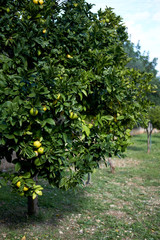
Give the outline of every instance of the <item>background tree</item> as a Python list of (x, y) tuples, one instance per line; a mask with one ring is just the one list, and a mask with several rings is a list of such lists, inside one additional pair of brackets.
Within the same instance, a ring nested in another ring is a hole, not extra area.
[(160, 106), (154, 106), (156, 107), (151, 107), (149, 111), (149, 118), (154, 128), (160, 129)]
[(126, 43), (125, 41), (124, 47), (125, 51), (130, 59), (130, 60), (127, 64), (128, 67), (140, 70), (142, 72), (152, 73), (153, 74), (153, 78), (152, 79), (151, 84), (153, 91), (152, 91), (147, 95), (149, 100), (156, 105), (160, 105), (160, 78), (158, 75), (158, 71), (156, 70), (157, 62), (157, 60), (159, 59), (155, 58), (151, 61), (150, 60), (149, 53), (143, 52), (142, 54), (141, 49), (141, 47), (139, 41), (136, 46), (129, 39)]
[[(157, 63), (157, 58), (154, 58), (151, 62), (149, 58), (149, 53), (146, 54), (145, 51), (142, 55), (141, 50), (141, 48), (139, 43), (135, 46), (131, 41), (127, 41), (124, 46), (125, 50), (127, 54), (130, 58), (130, 60), (127, 64), (127, 66), (131, 68), (138, 69), (142, 72), (152, 73), (153, 77), (151, 83), (151, 87), (152, 91), (151, 92), (147, 94), (148, 99), (156, 106), (160, 105), (160, 77), (156, 75), (158, 74), (158, 72), (155, 67), (156, 67)], [(148, 108), (148, 116), (150, 121), (148, 122), (148, 126), (146, 127), (147, 137), (147, 152), (150, 153), (151, 145), (151, 138), (153, 127), (157, 127), (158, 126), (156, 121), (157, 121), (158, 110), (157, 106), (156, 108)]]
[[(38, 175), (47, 180), (53, 186), (65, 189), (73, 187), (82, 182), (83, 176), (97, 167), (101, 159), (105, 160), (105, 156), (113, 156), (124, 152), (129, 143), (130, 128), (134, 126), (137, 121), (143, 120), (148, 102), (146, 95), (150, 88), (151, 75), (125, 67), (128, 59), (123, 47), (128, 37), (120, 17), (115, 15), (110, 7), (103, 11), (99, 10), (96, 15), (91, 12), (92, 5), (87, 3), (83, 0), (69, 0), (61, 3), (51, 0), (32, 0), (15, 1), (11, 0), (2, 0), (0, 8), (1, 17), (0, 22), (0, 97), (0, 159), (6, 157), (7, 161), (15, 164), (15, 172), (11, 174), (6, 173), (2, 175), (6, 180), (10, 180), (13, 189), (21, 195), (28, 197), (29, 214), (35, 213), (37, 209), (35, 202), (37, 195), (42, 195), (42, 187), (36, 183)], [(16, 152), (16, 159), (12, 160), (12, 153)]]
[(147, 152), (150, 153), (151, 147), (151, 135), (154, 127), (155, 128), (160, 129), (160, 106), (154, 106), (156, 107), (151, 107), (148, 112), (148, 119), (150, 120), (148, 126), (147, 130), (146, 128), (147, 132)]

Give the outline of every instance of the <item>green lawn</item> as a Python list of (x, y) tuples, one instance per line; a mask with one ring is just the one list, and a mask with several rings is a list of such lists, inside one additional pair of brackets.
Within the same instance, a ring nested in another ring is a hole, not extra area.
[(92, 176), (92, 184), (86, 187), (78, 187), (74, 190), (70, 190), (66, 192), (51, 188), (46, 182), (41, 182), (45, 188), (43, 195), (39, 200), (40, 211), (37, 217), (28, 217), (26, 213), (27, 207), (26, 200), (11, 192), (9, 187), (3, 187), (0, 191), (0, 240), (4, 240), (22, 239), (23, 235), (28, 240), (75, 240), (79, 239), (88, 240), (109, 240), (113, 239), (128, 240), (132, 239), (137, 240), (160, 240), (160, 134), (154, 134), (152, 137), (152, 144), (151, 153), (147, 155), (147, 137), (145, 133), (131, 138), (134, 144), (128, 148), (126, 159), (121, 159), (117, 158), (113, 160), (116, 167), (115, 174), (111, 174), (109, 168), (106, 169), (103, 165)]

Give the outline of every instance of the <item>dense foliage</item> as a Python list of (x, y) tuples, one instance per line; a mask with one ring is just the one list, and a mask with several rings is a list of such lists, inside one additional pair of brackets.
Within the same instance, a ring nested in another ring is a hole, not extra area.
[[(26, 0), (20, 1), (14, 0), (1, 0), (0, 13), (0, 123), (0, 159), (6, 157), (7, 161), (15, 163), (15, 172), (11, 175), (5, 177), (11, 180), (13, 188), (22, 195), (35, 197), (42, 194), (40, 186), (35, 184), (34, 179), (38, 175), (48, 180), (51, 185), (67, 189), (80, 183), (85, 173), (90, 172), (97, 167), (100, 160), (106, 156), (120, 154), (125, 151), (128, 143), (130, 129), (136, 122), (144, 119), (148, 103), (146, 95), (150, 88), (151, 75), (126, 67), (128, 60), (123, 46), (128, 38), (125, 27), (122, 23), (120, 17), (115, 15), (112, 9), (108, 8), (104, 11), (99, 10), (96, 15), (91, 12), (91, 5), (82, 0), (69, 0), (59, 4), (56, 0)], [(16, 152), (16, 159), (12, 160), (12, 152)]]

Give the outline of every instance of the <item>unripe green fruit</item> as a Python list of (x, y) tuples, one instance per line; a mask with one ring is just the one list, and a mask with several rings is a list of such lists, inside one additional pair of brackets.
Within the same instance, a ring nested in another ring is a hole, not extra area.
[(88, 127), (91, 128), (93, 127), (93, 124), (89, 123)]
[(74, 113), (72, 112), (70, 112), (70, 118), (73, 119), (73, 117)]
[(42, 147), (41, 146), (38, 150), (39, 155), (40, 154), (43, 154), (44, 152), (44, 148)]
[(31, 108), (30, 111), (30, 115), (35, 116), (38, 114), (38, 110), (34, 108)]
[(79, 116), (75, 113), (71, 111), (70, 114), (70, 119), (77, 119), (78, 117)]
[(73, 119), (77, 119), (78, 117), (78, 116), (75, 112), (73, 115)]

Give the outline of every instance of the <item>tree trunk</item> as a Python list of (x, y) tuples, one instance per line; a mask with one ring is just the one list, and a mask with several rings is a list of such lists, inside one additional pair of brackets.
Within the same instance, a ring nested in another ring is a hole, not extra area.
[[(38, 214), (39, 209), (38, 206), (38, 198), (37, 196), (34, 200), (32, 197), (33, 196), (28, 196), (28, 215), (34, 215)], [(38, 181), (38, 175), (36, 175), (33, 179), (36, 183), (37, 185)]]
[(109, 157), (108, 161), (111, 171), (111, 173), (115, 173), (115, 168), (112, 162), (111, 157)]
[(33, 196), (28, 196), (28, 215), (34, 215), (38, 214), (39, 209), (38, 206), (38, 198), (37, 196), (34, 200), (32, 197)]
[(150, 153), (151, 147), (151, 136), (153, 128), (152, 124), (151, 123), (150, 121), (148, 124), (148, 128), (146, 129), (147, 133), (147, 153)]
[(91, 173), (88, 173), (86, 184), (87, 185), (89, 185), (91, 182)]
[(147, 153), (150, 153), (150, 135), (147, 131)]

